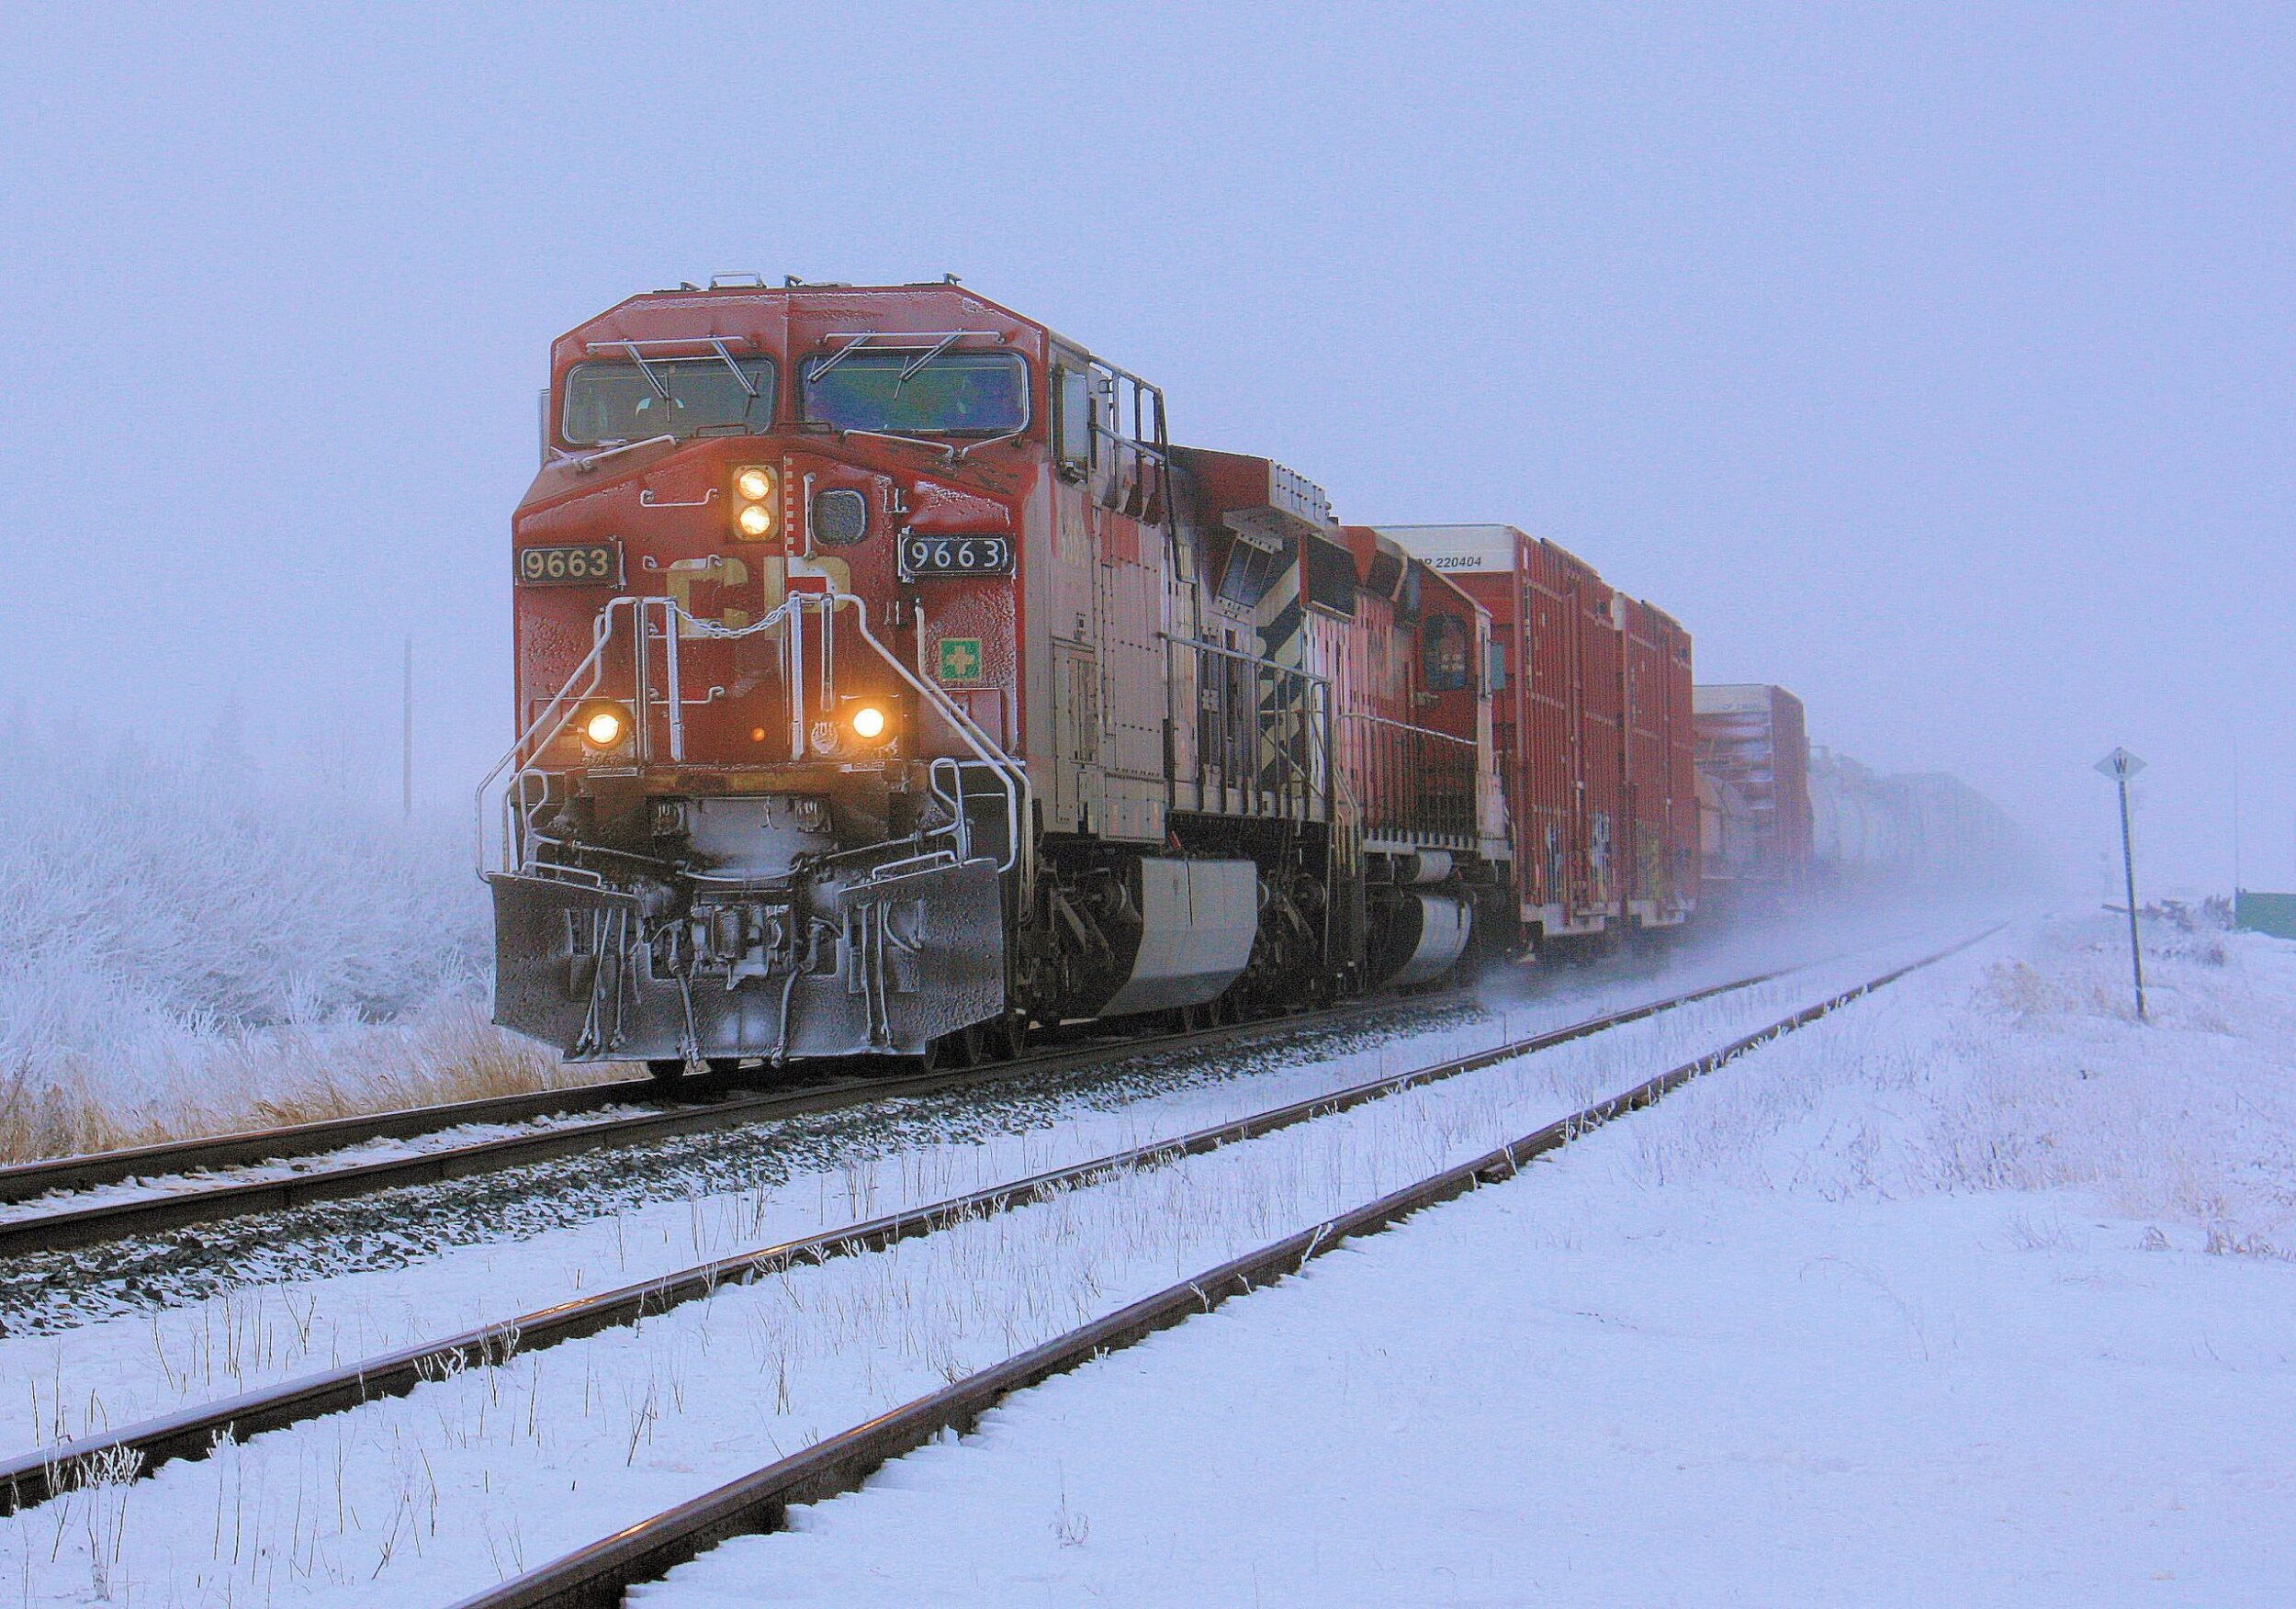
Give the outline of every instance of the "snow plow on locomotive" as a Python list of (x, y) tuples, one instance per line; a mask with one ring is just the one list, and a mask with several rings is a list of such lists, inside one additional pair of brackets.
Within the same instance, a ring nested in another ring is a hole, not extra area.
[(864, 1055), (1009, 1055), (1030, 1025), (1093, 1017), (1234, 1018), (1441, 977), (1516, 940), (1510, 833), (1493, 755), (1491, 616), (1469, 595), (1387, 535), (1337, 524), (1321, 490), (1270, 460), (1172, 445), (1156, 388), (954, 283), (870, 288), (715, 283), (633, 298), (556, 343), (545, 407), (545, 460), (512, 524), (518, 741), (481, 793), (482, 850), (497, 917), (496, 1020), (581, 1059), (645, 1060), (656, 1069)]

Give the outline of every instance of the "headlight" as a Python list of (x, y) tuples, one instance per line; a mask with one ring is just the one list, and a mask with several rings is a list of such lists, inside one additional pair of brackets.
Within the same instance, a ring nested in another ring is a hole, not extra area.
[(850, 724), (854, 735), (865, 741), (873, 741), (884, 734), (889, 725), (887, 714), (882, 707), (872, 704), (861, 704), (851, 714)]
[(627, 716), (618, 706), (608, 704), (594, 707), (580, 719), (579, 729), (585, 742), (596, 748), (605, 749), (613, 748), (623, 740), (628, 729)]
[(747, 540), (761, 540), (771, 536), (778, 521), (773, 501), (777, 479), (772, 469), (765, 466), (742, 466), (734, 470), (733, 486), (737, 504), (735, 518), (737, 537)]

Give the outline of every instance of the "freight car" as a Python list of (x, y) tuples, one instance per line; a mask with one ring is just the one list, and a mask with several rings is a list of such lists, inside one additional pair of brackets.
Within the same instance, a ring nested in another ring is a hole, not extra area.
[[(581, 1059), (646, 1060), (655, 1070), (873, 1053), (953, 1060), (1009, 1055), (1031, 1025), (1099, 1016), (1203, 1021), (1438, 979), (1517, 941), (1511, 835), (1494, 757), (1492, 617), (1466, 590), (1385, 533), (1340, 525), (1316, 486), (1268, 459), (1174, 445), (1156, 386), (955, 282), (870, 288), (725, 280), (632, 298), (557, 342), (544, 406), (544, 463), (512, 520), (517, 741), (480, 795), (497, 931), (496, 1020)], [(1606, 872), (1582, 896), (1634, 908), (1632, 879)]]
[(1774, 906), (1808, 883), (1813, 868), (1813, 826), (1809, 749), (1803, 703), (1784, 688), (1763, 684), (1697, 685), (1693, 692), (1697, 771), (1707, 784), (1706, 854), (1703, 858), (1708, 902)]
[(2022, 834), (1996, 804), (1953, 776), (1937, 772), (1885, 776), (1821, 746), (1811, 749), (1809, 795), (1814, 828), (1814, 865), (1818, 879), (1839, 890), (1855, 890), (1882, 886), (1993, 885), (2031, 877), (2035, 855)]
[(1693, 752), (1691, 642), (1688, 634), (1667, 613), (1607, 585), (1591, 565), (1558, 546), (1505, 525), (1387, 526), (1384, 532), (1459, 586), (1486, 610), (1493, 622), (1494, 759), (1513, 824), (1518, 920), (1527, 941), (1548, 953), (1569, 954), (1612, 947), (1629, 934), (1673, 929), (1695, 910), (1699, 890), (1698, 810)]

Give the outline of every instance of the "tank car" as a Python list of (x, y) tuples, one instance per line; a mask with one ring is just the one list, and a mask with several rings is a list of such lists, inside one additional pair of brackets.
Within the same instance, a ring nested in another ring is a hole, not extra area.
[(956, 1061), (1011, 1054), (1030, 1026), (1098, 1017), (1203, 1022), (1437, 979), (1513, 939), (1512, 842), (1492, 757), (1489, 612), (1397, 541), (1337, 523), (1318, 487), (1267, 458), (1174, 445), (1160, 389), (1086, 347), (954, 282), (867, 287), (741, 279), (635, 296), (556, 342), (543, 406), (544, 461), (512, 523), (517, 740), (480, 795), (497, 934), (496, 1020), (580, 1060), (641, 1060), (663, 1075), (695, 1065), (881, 1055)]
[(1813, 828), (1810, 755), (1802, 701), (1784, 688), (1764, 684), (1705, 684), (1694, 689), (1697, 768), (1710, 784), (1716, 816), (1713, 850), (1703, 861), (1709, 901), (1749, 909), (1774, 907), (1787, 901), (1809, 881), (1813, 868)]

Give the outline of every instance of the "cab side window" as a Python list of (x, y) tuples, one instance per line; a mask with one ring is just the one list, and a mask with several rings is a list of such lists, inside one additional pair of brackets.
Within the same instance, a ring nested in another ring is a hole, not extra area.
[(1437, 692), (1466, 691), (1469, 681), (1469, 640), (1465, 622), (1456, 615), (1434, 614), (1427, 616), (1423, 626), (1423, 680), (1426, 691)]

